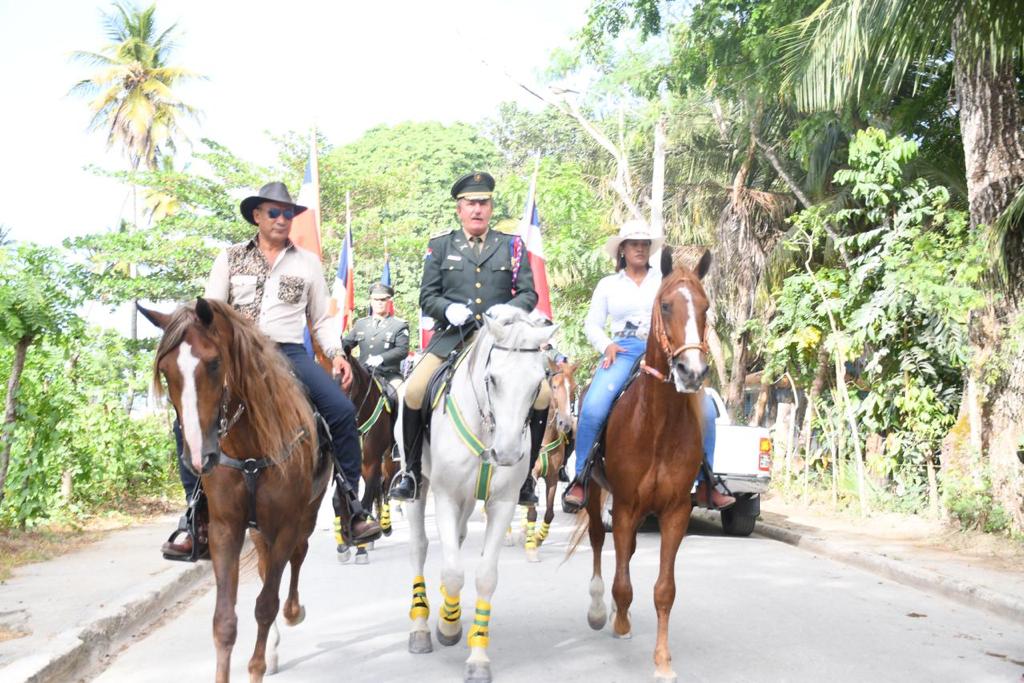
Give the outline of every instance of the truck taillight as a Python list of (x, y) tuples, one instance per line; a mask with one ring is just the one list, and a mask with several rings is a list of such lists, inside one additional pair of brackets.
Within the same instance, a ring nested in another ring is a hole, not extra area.
[(771, 467), (771, 456), (772, 444), (770, 438), (761, 438), (759, 441), (759, 464), (758, 466), (760, 471), (770, 471)]

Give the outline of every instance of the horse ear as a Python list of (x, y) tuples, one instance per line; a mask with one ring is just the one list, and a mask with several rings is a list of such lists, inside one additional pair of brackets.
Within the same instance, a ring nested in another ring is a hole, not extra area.
[(214, 316), (213, 310), (208, 301), (202, 297), (198, 297), (196, 301), (196, 305), (195, 309), (198, 316), (203, 325), (208, 327), (212, 324)]
[(136, 307), (141, 314), (155, 326), (161, 329), (165, 329), (171, 317), (171, 315), (148, 309), (137, 303), (136, 302)]
[(672, 272), (673, 267), (672, 260), (672, 252), (670, 247), (664, 246), (661, 251), (661, 258), (660, 267), (662, 276), (667, 278)]
[(705, 252), (697, 266), (696, 271), (698, 278), (702, 280), (710, 269), (713, 259), (711, 251), (707, 250)]

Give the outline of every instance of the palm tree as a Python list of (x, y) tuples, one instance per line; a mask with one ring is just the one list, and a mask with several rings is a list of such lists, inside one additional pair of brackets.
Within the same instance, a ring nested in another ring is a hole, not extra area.
[(98, 52), (77, 51), (71, 58), (97, 67), (96, 73), (72, 87), (72, 94), (90, 97), (89, 107), (93, 114), (90, 130), (106, 130), (108, 146), (120, 145), (134, 172), (142, 167), (157, 171), (160, 156), (174, 151), (177, 140), (183, 137), (179, 124), (184, 117), (196, 117), (198, 111), (180, 100), (174, 91), (176, 85), (198, 76), (190, 70), (168, 64), (174, 46), (175, 24), (161, 31), (157, 28), (154, 5), (142, 10), (120, 3), (115, 3), (112, 11), (103, 15), (103, 25), (110, 42)]
[[(108, 147), (119, 146), (127, 158), (133, 174), (133, 225), (139, 225), (138, 206), (134, 175), (141, 168), (153, 171), (160, 169), (162, 160), (170, 158), (175, 150), (177, 141), (184, 137), (180, 124), (183, 119), (197, 116), (197, 110), (182, 101), (173, 90), (176, 85), (199, 76), (189, 70), (168, 64), (174, 48), (175, 23), (162, 31), (157, 26), (155, 4), (143, 10), (117, 1), (110, 12), (103, 14), (103, 24), (109, 43), (98, 52), (74, 52), (71, 58), (98, 67), (92, 76), (77, 83), (71, 90), (72, 94), (88, 97), (92, 115), (90, 130), (106, 130)], [(131, 337), (137, 338), (137, 319), (133, 304), (131, 319)]]
[[(1024, 531), (1024, 474), (1018, 461), (1018, 450), (1024, 447), (1024, 370), (1012, 331), (1021, 324), (1024, 287), (1019, 275), (1024, 267), (1024, 226), (1019, 209), (1024, 200), (1024, 122), (1018, 76), (1024, 61), (1024, 14), (1016, 0), (826, 0), (809, 16), (782, 33), (798, 102), (806, 109), (829, 109), (894, 93), (908, 73), (922, 79), (951, 63), (962, 140), (971, 223), (974, 228), (998, 228), (1001, 261), (1006, 265), (1005, 291), (997, 292), (993, 277), (988, 307), (972, 316), (970, 331), (973, 359), (968, 371), (962, 422), (949, 438), (947, 462), (970, 476), (970, 451), (986, 455), (995, 499), (1009, 516), (1016, 531)], [(969, 430), (970, 440), (953, 436)]]

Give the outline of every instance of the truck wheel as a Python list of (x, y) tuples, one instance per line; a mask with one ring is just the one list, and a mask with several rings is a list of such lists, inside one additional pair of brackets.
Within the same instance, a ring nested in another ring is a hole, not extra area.
[(721, 512), (721, 518), (723, 529), (726, 535), (742, 537), (748, 536), (753, 532), (760, 508), (758, 496), (742, 496), (737, 496), (737, 501), (732, 507)]

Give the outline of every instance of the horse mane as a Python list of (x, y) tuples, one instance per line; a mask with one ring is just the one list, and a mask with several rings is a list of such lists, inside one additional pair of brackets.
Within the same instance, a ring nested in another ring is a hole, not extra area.
[(247, 318), (234, 310), (229, 304), (214, 299), (206, 299), (214, 313), (214, 323), (208, 328), (200, 321), (193, 305), (180, 307), (172, 315), (158, 346), (154, 368), (154, 388), (159, 396), (161, 392), (158, 365), (160, 360), (182, 342), (188, 329), (195, 325), (202, 328), (219, 350), (226, 373), (226, 383), (232, 399), (240, 401), (245, 405), (244, 416), (247, 420), (255, 441), (259, 444), (263, 455), (276, 462), (290, 450), (297, 435), (304, 432), (312, 444), (316, 434), (312, 413), (306, 394), (289, 370), (287, 363), (272, 341)]

